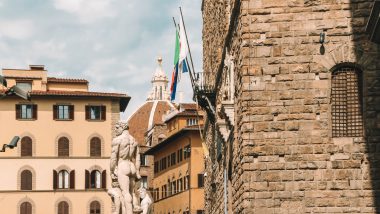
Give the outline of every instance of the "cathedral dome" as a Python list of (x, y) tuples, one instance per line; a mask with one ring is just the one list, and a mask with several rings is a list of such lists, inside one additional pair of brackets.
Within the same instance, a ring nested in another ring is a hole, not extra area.
[(174, 106), (170, 101), (157, 100), (153, 101), (147, 101), (132, 114), (128, 121), (129, 127), (129, 133), (136, 139), (139, 144), (144, 144), (144, 136), (146, 132), (156, 124), (163, 123), (163, 116), (172, 108), (174, 108)]
[(129, 128), (129, 132), (137, 141), (140, 145), (144, 143), (144, 136), (146, 132), (156, 124), (163, 123), (163, 117), (167, 112), (169, 110), (175, 106), (170, 102), (170, 93), (167, 86), (168, 82), (168, 79), (164, 72), (162, 68), (162, 58), (158, 58), (158, 66), (156, 69), (152, 79), (152, 88), (150, 92), (146, 102), (139, 107), (128, 119)]

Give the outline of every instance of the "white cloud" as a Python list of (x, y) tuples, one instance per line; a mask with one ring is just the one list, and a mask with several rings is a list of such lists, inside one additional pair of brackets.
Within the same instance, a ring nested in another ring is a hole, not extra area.
[(33, 27), (34, 23), (32, 21), (28, 20), (11, 20), (3, 21), (5, 20), (0, 20), (0, 37), (7, 37), (13, 39), (17, 39), (21, 40), (26, 39), (32, 36), (33, 32)]
[[(90, 80), (90, 90), (128, 93), (132, 98), (124, 115), (129, 115), (146, 100), (147, 94), (151, 88), (151, 79), (157, 65), (157, 56), (161, 55), (163, 59), (163, 67), (170, 80), (173, 62), (175, 32), (172, 20), (172, 16), (179, 18), (179, 1), (165, 0), (153, 1), (137, 0), (50, 0), (51, 4), (44, 2), (32, 2), (28, 0), (18, 0), (16, 1), (7, 1), (0, 8), (0, 67), (15, 68), (27, 68), (28, 64), (43, 64), (47, 66), (49, 76), (54, 76), (74, 78), (84, 78)], [(202, 26), (200, 6), (200, 0), (182, 0), (184, 15), (194, 61), (194, 65), (199, 72), (202, 67), (202, 49), (201, 38)], [(192, 97), (191, 85), (184, 74), (178, 87), (177, 91), (184, 91), (188, 102)], [(6, 24), (7, 30), (1, 27), (2, 23), (12, 23), (12, 25)], [(25, 24), (22, 20), (30, 20), (29, 24)], [(22, 13), (12, 12), (22, 10)]]
[(46, 58), (56, 60), (61, 60), (65, 58), (66, 57), (66, 53), (65, 51), (66, 47), (66, 43), (63, 41), (47, 40), (49, 41), (39, 41), (33, 42), (32, 47), (32, 49), (35, 53), (36, 58)]
[(112, 0), (54, 0), (54, 5), (56, 9), (60, 10), (77, 15), (82, 23), (89, 23), (97, 20), (102, 18), (111, 17), (115, 17), (115, 11), (112, 7)]

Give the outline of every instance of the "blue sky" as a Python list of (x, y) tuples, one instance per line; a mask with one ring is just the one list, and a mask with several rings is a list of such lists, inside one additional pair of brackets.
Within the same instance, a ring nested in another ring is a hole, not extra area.
[[(27, 68), (29, 64), (42, 64), (46, 66), (49, 76), (73, 78), (83, 78), (90, 81), (90, 90), (95, 91), (118, 92), (126, 93), (132, 97), (131, 101), (123, 117), (125, 119), (140, 105), (144, 102), (151, 87), (150, 81), (157, 65), (157, 57), (162, 55), (164, 69), (170, 79), (173, 61), (175, 33), (172, 16), (179, 20), (179, 6), (182, 6), (196, 71), (202, 71), (202, 46), (201, 35), (202, 31), (201, 0), (32, 0), (0, 0), (0, 68)], [(186, 101), (190, 101), (192, 95), (191, 88), (187, 75), (184, 75), (179, 85), (179, 91), (184, 91)]]

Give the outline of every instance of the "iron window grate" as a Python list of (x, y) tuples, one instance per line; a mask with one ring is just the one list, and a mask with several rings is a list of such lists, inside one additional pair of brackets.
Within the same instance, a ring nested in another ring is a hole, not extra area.
[(331, 92), (332, 100), (332, 133), (333, 137), (359, 137), (363, 136), (363, 129), (362, 108), (361, 97), (360, 88), (361, 90), (359, 73), (355, 68), (341, 68), (336, 71), (332, 73), (332, 94)]

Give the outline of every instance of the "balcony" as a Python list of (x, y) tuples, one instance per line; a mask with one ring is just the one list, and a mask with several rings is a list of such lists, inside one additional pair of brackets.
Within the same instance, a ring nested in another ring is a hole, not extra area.
[(210, 119), (215, 119), (215, 104), (216, 100), (215, 81), (215, 75), (214, 73), (206, 72), (199, 72), (193, 74), (192, 85), (194, 93), (194, 95), (193, 99), (204, 109), (205, 109)]

